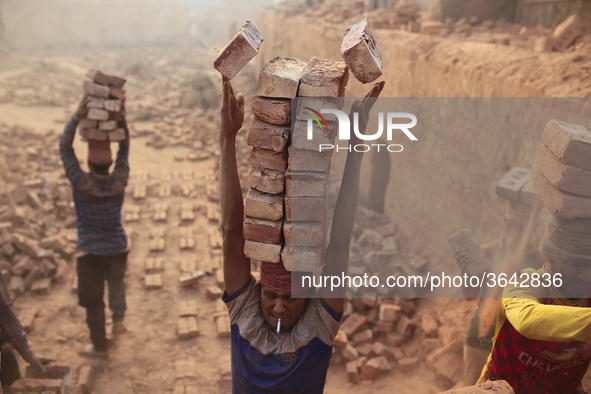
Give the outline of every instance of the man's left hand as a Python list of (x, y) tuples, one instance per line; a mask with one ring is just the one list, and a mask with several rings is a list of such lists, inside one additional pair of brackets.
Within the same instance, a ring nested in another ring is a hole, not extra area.
[(86, 117), (88, 110), (87, 104), (92, 100), (92, 99), (89, 94), (86, 94), (80, 102), (78, 107), (75, 113), (75, 115), (78, 119), (82, 119)]

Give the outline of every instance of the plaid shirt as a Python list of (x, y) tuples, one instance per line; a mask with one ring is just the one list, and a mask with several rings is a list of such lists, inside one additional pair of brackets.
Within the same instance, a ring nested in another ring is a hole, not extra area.
[(3, 339), (10, 343), (14, 349), (16, 349), (25, 361), (29, 362), (34, 356), (28, 344), (25, 332), (14, 311), (7, 287), (3, 276), (0, 272), (0, 327)]
[[(92, 173), (87, 173), (81, 170), (79, 162), (74, 152), (72, 145), (79, 119), (74, 115), (66, 126), (60, 140), (60, 153), (66, 174), (71, 183), (77, 219), (78, 241), (78, 251), (85, 253), (106, 256), (118, 255), (127, 251), (127, 238), (121, 220), (121, 210), (124, 199), (125, 188), (127, 184), (129, 173), (128, 155), (129, 151), (129, 139), (119, 144), (119, 148), (114, 169), (112, 175), (103, 175)], [(128, 134), (127, 126), (125, 126), (126, 134)]]

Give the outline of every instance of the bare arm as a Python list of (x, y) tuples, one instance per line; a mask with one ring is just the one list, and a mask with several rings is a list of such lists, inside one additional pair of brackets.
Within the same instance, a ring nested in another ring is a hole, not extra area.
[(221, 223), (223, 239), (223, 262), (224, 278), (227, 295), (231, 296), (248, 282), (250, 278), (250, 261), (244, 254), (243, 221), (244, 212), (243, 207), (243, 197), (238, 174), (235, 143), (236, 145), (236, 135), (242, 126), (244, 115), (244, 98), (241, 93), (235, 96), (229, 81), (224, 81), (219, 137), (220, 147), (220, 171), (219, 176)]
[[(326, 264), (323, 270), (323, 275), (337, 276), (341, 277), (343, 273), (348, 274), (350, 245), (358, 202), (360, 173), (363, 153), (351, 150), (347, 156), (343, 178), (333, 217), (330, 242), (325, 255)], [(371, 98), (377, 98), (384, 86), (384, 81), (375, 85), (362, 102), (358, 101), (353, 104), (351, 112), (359, 112), (359, 129), (361, 133), (365, 133), (369, 114), (374, 102)], [(330, 289), (322, 288), (323, 296), (326, 302), (336, 314), (340, 314), (343, 308), (346, 288), (342, 286), (331, 293)], [(353, 145), (362, 142), (353, 134), (349, 144)]]

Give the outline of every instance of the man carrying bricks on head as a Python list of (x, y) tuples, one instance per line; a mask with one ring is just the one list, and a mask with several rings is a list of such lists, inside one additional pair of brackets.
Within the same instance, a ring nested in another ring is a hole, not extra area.
[(83, 346), (79, 353), (85, 357), (108, 358), (103, 295), (105, 279), (109, 286), (109, 306), (113, 313), (113, 334), (125, 332), (123, 321), (126, 308), (124, 275), (126, 270), (128, 249), (127, 238), (121, 222), (121, 210), (129, 174), (128, 154), (129, 150), (129, 133), (125, 121), (121, 122), (125, 133), (125, 139), (120, 142), (113, 172), (109, 175), (109, 169), (112, 163), (111, 152), (108, 141), (100, 142), (89, 141), (88, 163), (90, 174), (82, 171), (72, 146), (78, 122), (86, 116), (90, 99), (87, 95), (81, 102), (76, 112), (66, 126), (60, 140), (60, 152), (67, 178), (71, 181), (77, 219), (78, 241), (77, 269), (79, 305), (85, 307), (92, 345)]
[[(224, 80), (219, 139), (221, 148), (220, 156), (220, 192), (221, 222), (223, 234), (223, 265), (226, 290), (223, 299), (229, 310), (231, 329), (232, 363), (232, 392), (238, 394), (271, 392), (292, 393), (322, 393), (331, 356), (333, 341), (339, 329), (345, 298), (330, 298), (330, 289), (324, 289), (319, 298), (292, 298), (292, 280), (299, 281), (294, 288), (301, 288), (301, 276), (293, 275), (285, 269), (281, 263), (261, 263), (261, 280), (258, 284), (250, 272), (250, 262), (244, 253), (243, 221), (244, 217), (243, 198), (237, 169), (236, 152), (236, 135), (242, 126), (244, 114), (244, 97), (240, 94), (235, 97), (229, 81)], [(348, 270), (349, 248), (358, 198), (360, 170), (362, 155), (351, 151), (348, 155), (343, 180), (335, 210), (330, 242), (326, 252), (323, 275), (340, 275)], [(355, 102), (353, 109), (360, 114), (360, 131), (364, 132), (371, 103)], [(376, 85), (370, 94), (376, 98), (383, 87), (382, 83)], [(357, 143), (352, 137), (351, 144)]]

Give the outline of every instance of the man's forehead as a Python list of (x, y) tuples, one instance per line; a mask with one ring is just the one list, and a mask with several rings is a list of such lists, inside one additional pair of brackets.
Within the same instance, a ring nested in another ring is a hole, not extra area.
[(261, 286), (262, 291), (268, 292), (274, 294), (278, 297), (285, 298), (290, 298), (291, 296), (292, 295), (288, 294), (269, 288), (264, 286)]

